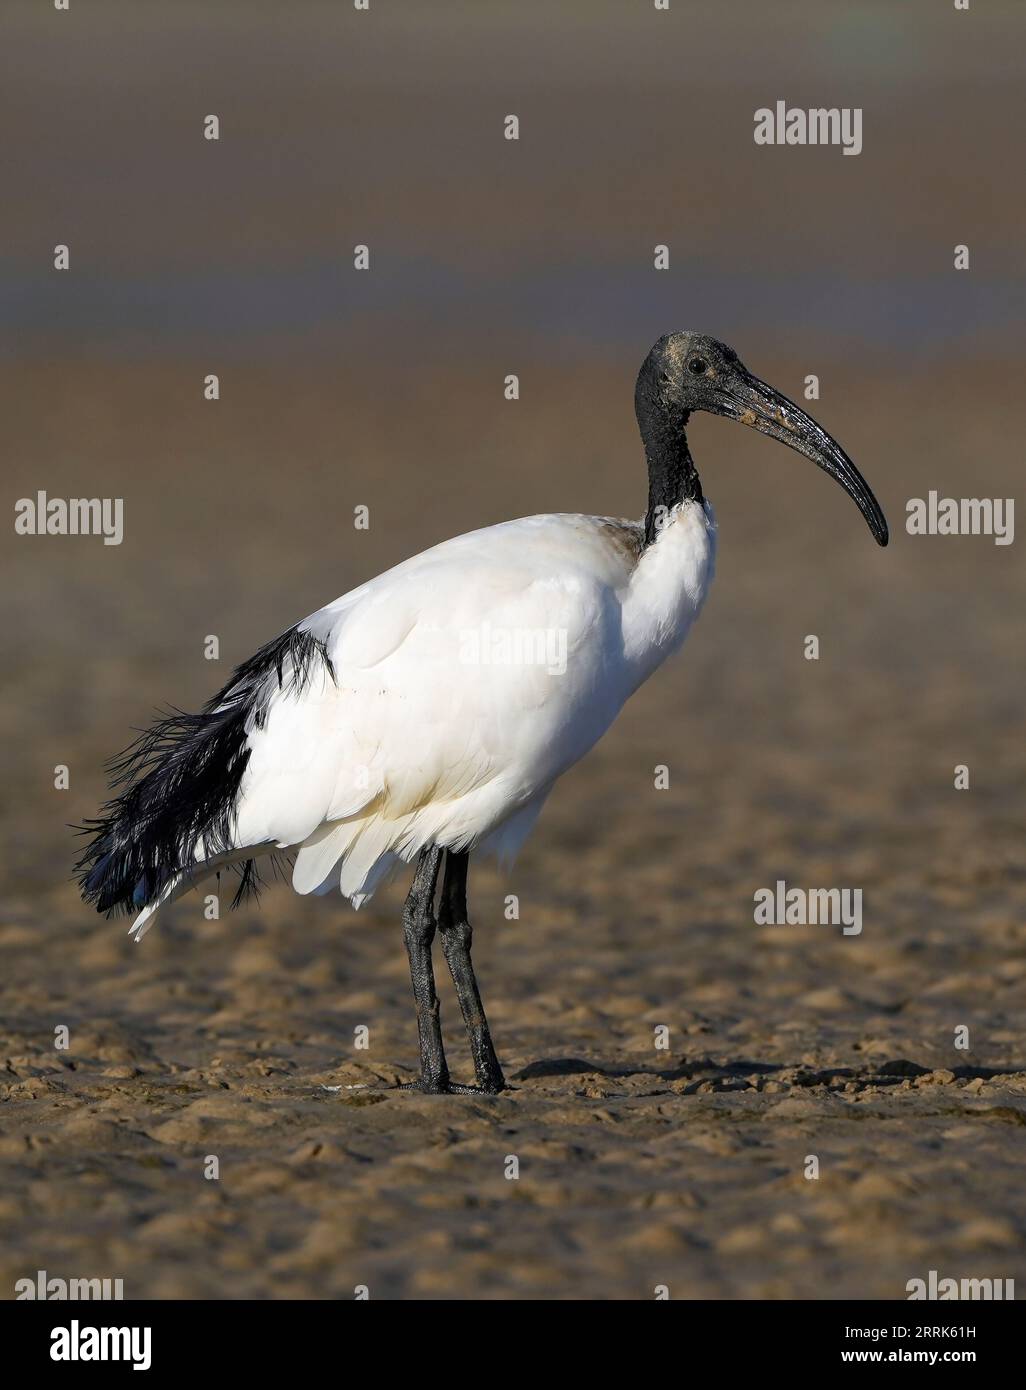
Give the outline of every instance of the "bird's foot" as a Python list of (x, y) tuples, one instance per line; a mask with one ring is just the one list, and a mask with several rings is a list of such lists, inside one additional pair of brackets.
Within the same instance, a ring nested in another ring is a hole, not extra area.
[(415, 1081), (400, 1084), (397, 1089), (405, 1091), (415, 1091), (432, 1095), (495, 1095), (505, 1088), (505, 1082), (500, 1078), (499, 1084), (471, 1085), (455, 1082), (447, 1078), (443, 1080), (423, 1078), (419, 1078)]
[(475, 1074), (479, 1089), (488, 1094), (497, 1094), (507, 1089), (507, 1084), (499, 1062), (490, 1046), (485, 1056), (475, 1058)]

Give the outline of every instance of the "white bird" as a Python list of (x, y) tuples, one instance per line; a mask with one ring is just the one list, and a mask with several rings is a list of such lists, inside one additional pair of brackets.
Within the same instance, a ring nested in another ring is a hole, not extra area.
[(505, 1087), (471, 965), (466, 883), (469, 854), (494, 852), (508, 863), (523, 846), (555, 781), (598, 741), (631, 695), (683, 641), (702, 607), (713, 576), (717, 530), (686, 441), (685, 425), (695, 409), (727, 416), (788, 444), (832, 475), (856, 501), (879, 544), (887, 544), (886, 521), (870, 489), (840, 447), (799, 407), (749, 374), (731, 349), (704, 334), (678, 333), (662, 337), (646, 358), (636, 383), (635, 407), (649, 469), (648, 508), (641, 522), (578, 514), (532, 516), (465, 534), (419, 554), (327, 605), (260, 650), (196, 716), (173, 712), (153, 725), (113, 766), (119, 792), (84, 829), (92, 838), (77, 867), (84, 897), (105, 912), (136, 910), (131, 932), (140, 940), (158, 908), (228, 865), (242, 873), (236, 901), (256, 883), (255, 860), (284, 852), (293, 859), (292, 884), (300, 894), (338, 889), (357, 907), (403, 862), (418, 861), (403, 917), (421, 1041), (419, 1088), (427, 1092), (468, 1091), (451, 1081), (444, 1055), (430, 950), (437, 925), (468, 1030), (478, 1089), (493, 1093)]

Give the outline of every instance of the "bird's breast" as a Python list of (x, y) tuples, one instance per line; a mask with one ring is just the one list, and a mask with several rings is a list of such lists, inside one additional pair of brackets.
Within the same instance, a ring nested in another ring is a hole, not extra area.
[(687, 500), (669, 516), (653, 543), (645, 549), (633, 571), (622, 604), (624, 656), (636, 688), (668, 656), (681, 645), (703, 605), (713, 578), (716, 552), (716, 527), (711, 505)]

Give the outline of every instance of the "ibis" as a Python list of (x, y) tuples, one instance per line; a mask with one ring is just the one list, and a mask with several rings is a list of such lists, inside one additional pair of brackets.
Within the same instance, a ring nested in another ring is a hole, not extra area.
[[(557, 779), (603, 737), (630, 696), (680, 647), (704, 603), (714, 572), (717, 527), (686, 438), (689, 418), (696, 410), (727, 417), (791, 447), (835, 479), (856, 503), (879, 545), (888, 543), (887, 523), (872, 491), (839, 444), (800, 407), (750, 373), (732, 349), (708, 335), (681, 331), (661, 337), (646, 357), (635, 384), (635, 411), (647, 462), (648, 504), (640, 521), (584, 514), (539, 514), (475, 530), (434, 546), (350, 591), (278, 636), (240, 666), (200, 713), (167, 712), (112, 764), (112, 797), (81, 829), (88, 839), (76, 869), (84, 899), (102, 912), (134, 914), (130, 934), (141, 940), (158, 910), (206, 878), (231, 868), (241, 880), (232, 906), (259, 884), (259, 866), (276, 856), (291, 863), (293, 887), (301, 894), (339, 891), (357, 908), (398, 868), (415, 866), (402, 917), (419, 1035), (419, 1077), (409, 1085), (427, 1093), (501, 1092), (505, 1085), (472, 966), (466, 877), (471, 856), (494, 854), (509, 863), (523, 845)], [(476, 1086), (456, 1083), (446, 1063), (432, 958), (436, 931), (456, 989), (473, 1059)]]

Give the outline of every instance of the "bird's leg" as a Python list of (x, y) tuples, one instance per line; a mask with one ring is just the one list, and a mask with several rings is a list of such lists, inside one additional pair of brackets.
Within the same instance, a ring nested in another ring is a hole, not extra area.
[(404, 937), (409, 959), (417, 1016), (420, 1056), (420, 1078), (413, 1088), (430, 1093), (444, 1093), (450, 1090), (449, 1074), (444, 1053), (440, 1023), (440, 1009), (432, 967), (431, 948), (436, 926), (434, 907), (435, 890), (443, 851), (435, 846), (421, 850), (413, 883), (405, 903), (403, 915)]
[(451, 973), (467, 1030), (478, 1086), (485, 1092), (496, 1093), (505, 1089), (505, 1080), (494, 1049), (471, 960), (472, 929), (468, 919), (466, 889), (469, 853), (448, 850), (438, 918), (444, 953)]

